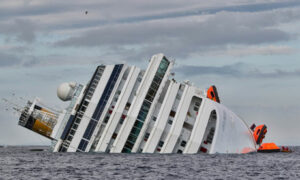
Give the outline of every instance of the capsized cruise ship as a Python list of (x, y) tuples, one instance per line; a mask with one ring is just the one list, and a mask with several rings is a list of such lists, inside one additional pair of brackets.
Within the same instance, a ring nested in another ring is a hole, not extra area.
[(172, 69), (174, 62), (169, 60), (162, 54), (157, 54), (152, 56), (146, 70), (124, 64), (108, 65), (101, 65), (97, 67), (90, 81), (85, 85), (74, 83), (64, 83), (59, 86), (57, 92), (58, 97), (64, 101), (69, 101), (69, 106), (61, 111), (56, 111), (41, 105), (38, 99), (29, 102), (22, 111), (19, 121), (20, 125), (42, 135), (52, 141), (52, 148), (54, 152), (95, 152), (118, 153), (182, 153), (186, 154), (193, 153), (246, 153), (256, 151), (264, 135), (258, 134), (259, 141), (255, 139), (251, 130), (245, 122), (230, 110), (220, 103), (216, 88), (212, 86), (207, 90), (198, 88), (188, 81), (178, 82), (172, 78)]

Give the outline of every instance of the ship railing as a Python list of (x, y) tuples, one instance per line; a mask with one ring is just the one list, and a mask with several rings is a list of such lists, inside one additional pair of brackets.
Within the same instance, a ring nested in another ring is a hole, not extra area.
[(25, 106), (21, 113), (21, 116), (20, 116), (18, 124), (22, 126), (25, 126), (27, 122), (30, 115), (29, 116), (29, 111), (30, 107), (32, 104), (29, 100), (26, 106)]

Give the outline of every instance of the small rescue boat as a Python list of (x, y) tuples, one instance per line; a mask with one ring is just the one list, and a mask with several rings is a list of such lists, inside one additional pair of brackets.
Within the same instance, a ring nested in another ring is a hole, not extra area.
[(274, 143), (264, 143), (258, 148), (257, 152), (265, 153), (276, 152), (280, 152), (280, 148)]
[(282, 146), (281, 148), (281, 152), (289, 152), (289, 153), (293, 151), (288, 148), (289, 147)]

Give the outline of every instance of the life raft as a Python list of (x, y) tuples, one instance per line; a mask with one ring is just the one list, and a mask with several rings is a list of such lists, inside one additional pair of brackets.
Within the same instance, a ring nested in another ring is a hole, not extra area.
[(217, 89), (213, 84), (212, 87), (211, 85), (207, 91), (207, 98), (208, 98), (216, 102), (220, 103), (220, 100), (218, 94)]
[(274, 152), (279, 152), (282, 150), (274, 143), (264, 143), (258, 148), (257, 152), (267, 153)]

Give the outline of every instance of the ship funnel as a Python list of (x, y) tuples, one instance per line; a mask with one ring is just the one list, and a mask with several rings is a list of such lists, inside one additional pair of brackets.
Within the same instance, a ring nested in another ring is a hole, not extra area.
[(72, 82), (68, 83), (64, 83), (60, 84), (58, 88), (57, 89), (57, 96), (63, 101), (68, 101), (72, 99), (74, 94), (76, 83)]

